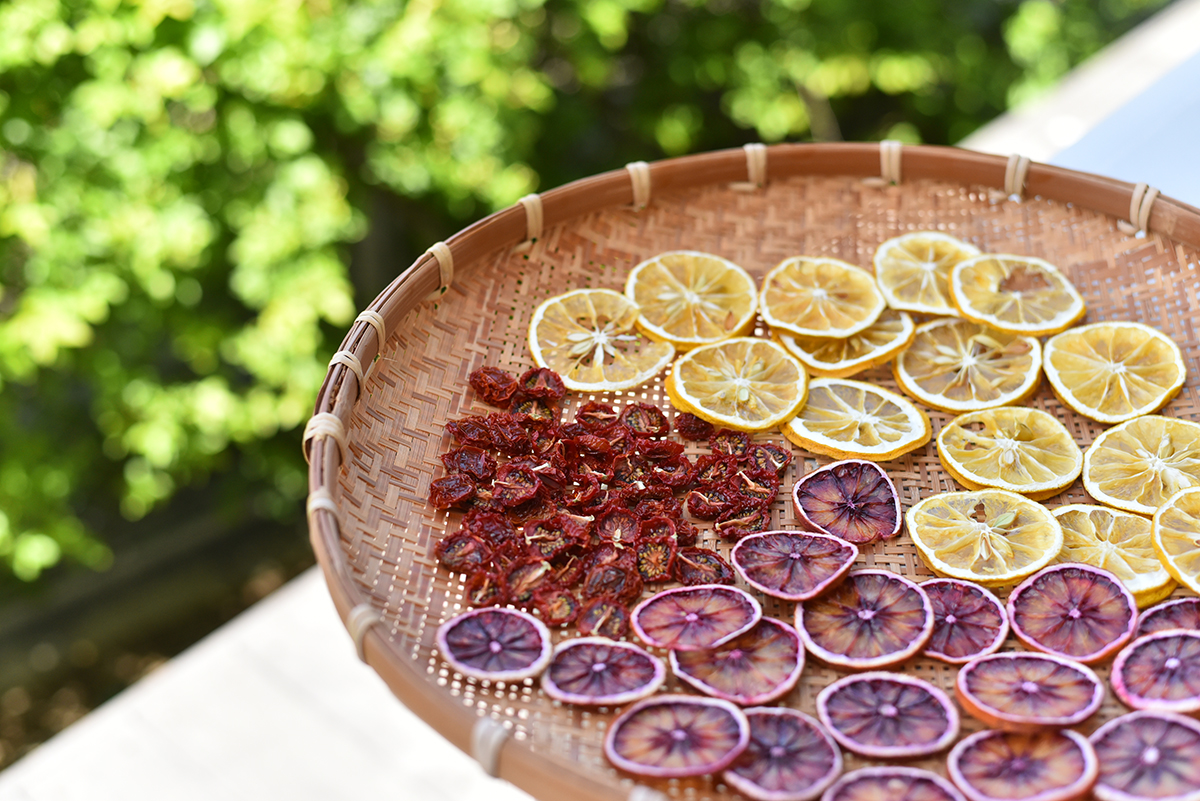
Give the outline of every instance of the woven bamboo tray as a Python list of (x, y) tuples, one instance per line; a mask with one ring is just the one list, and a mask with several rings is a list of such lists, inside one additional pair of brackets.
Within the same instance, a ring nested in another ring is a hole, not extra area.
[[(1141, 209), (1146, 232), (1135, 236), (1126, 220), (1138, 217), (1142, 192), (1125, 183), (1039, 164), (1027, 165), (952, 148), (830, 144), (780, 145), (762, 149), (720, 151), (594, 176), (542, 194), (543, 228), (532, 245), (524, 241), (539, 221), (520, 204), (491, 215), (447, 240), (452, 262), (429, 252), (384, 290), (349, 332), (321, 390), (305, 444), (310, 457), (309, 519), (312, 543), (337, 608), (364, 658), (406, 706), (491, 772), (540, 798), (579, 801), (671, 797), (710, 799), (738, 797), (714, 779), (655, 781), (644, 787), (608, 766), (601, 749), (603, 733), (618, 709), (589, 710), (552, 702), (533, 681), (506, 686), (468, 679), (449, 670), (435, 651), (436, 626), (464, 608), (460, 578), (440, 569), (432, 552), (440, 537), (457, 529), (459, 515), (439, 512), (426, 505), (429, 483), (443, 473), (438, 456), (450, 446), (445, 421), (490, 410), (466, 387), (469, 372), (488, 364), (519, 372), (532, 366), (525, 341), (530, 313), (546, 297), (579, 287), (622, 288), (628, 269), (660, 251), (685, 248), (721, 254), (759, 277), (788, 255), (833, 256), (870, 268), (875, 247), (888, 238), (922, 228), (945, 231), (989, 251), (1037, 255), (1063, 268), (1089, 303), (1087, 321), (1138, 320), (1163, 330), (1182, 347), (1189, 369), (1189, 382), (1163, 413), (1200, 420), (1200, 348), (1194, 313), (1200, 302), (1200, 210), (1165, 197)], [(932, 443), (886, 465), (907, 506), (933, 493), (959, 489), (942, 469)], [(882, 567), (920, 580), (930, 576), (905, 534), (896, 541), (865, 547), (858, 566)], [(1029, 404), (1056, 415), (1085, 449), (1105, 427), (1063, 408), (1045, 382)], [(810, 659), (798, 687), (781, 702), (813, 713), (816, 693), (842, 674)], [(772, 510), (776, 528), (793, 528), (788, 494), (797, 477), (827, 461), (791, 447), (795, 458)], [(564, 420), (591, 397), (618, 405), (634, 398), (670, 408), (658, 379), (632, 392), (568, 397)], [(952, 692), (955, 668), (919, 657), (903, 669)], [(1048, 506), (1091, 501), (1078, 481)], [(882, 367), (859, 377), (896, 390), (890, 370)], [(792, 605), (766, 598), (765, 613), (789, 621)], [(1111, 698), (1085, 732), (1125, 710)], [(912, 763), (944, 774), (944, 755)], [(930, 411), (935, 436), (952, 415)], [(702, 527), (702, 545), (729, 551)], [(846, 753), (847, 771), (868, 762)], [(964, 715), (964, 734), (981, 727)], [(779, 434), (759, 436), (787, 444)]]

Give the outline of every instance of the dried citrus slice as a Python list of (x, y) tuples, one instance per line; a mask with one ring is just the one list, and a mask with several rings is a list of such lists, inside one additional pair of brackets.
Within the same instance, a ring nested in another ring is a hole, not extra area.
[(631, 643), (619, 642), (602, 637), (581, 637), (562, 642), (556, 647), (550, 662), (541, 678), (542, 688), (550, 697), (560, 701), (582, 705), (620, 705), (652, 695), (663, 685), (666, 675), (666, 666), (662, 660)]
[(874, 257), (875, 272), (879, 286), (890, 308), (929, 314), (957, 316), (958, 312), (950, 301), (948, 284), (951, 271), (959, 262), (981, 254), (978, 248), (948, 235), (930, 231), (918, 231), (887, 240), (879, 246)]
[(1006, 254), (983, 254), (957, 263), (951, 271), (949, 286), (951, 300), (964, 317), (1002, 331), (1038, 336), (1057, 333), (1064, 330), (1083, 316), (1086, 310), (1084, 300), (1068, 279), (1053, 265), (1038, 258)]
[(1020, 799), (1039, 801), (1066, 801), (1084, 796), (1095, 782), (1098, 770), (1096, 755), (1087, 739), (1069, 728), (1028, 734), (988, 730), (978, 732), (960, 741), (951, 752), (947, 761), (948, 772), (952, 780), (970, 801), (1005, 801)]
[(943, 493), (923, 499), (908, 510), (906, 517), (907, 529), (924, 563), (940, 576), (963, 579), (991, 588), (1015, 584), (1051, 562), (1061, 549), (1063, 541), (1061, 526), (1044, 506), (1020, 495), (1002, 490), (985, 489), (976, 491)]
[(880, 316), (886, 305), (873, 276), (863, 269), (836, 259), (799, 256), (784, 260), (764, 276), (760, 299), (760, 312), (770, 327), (800, 336), (847, 337), (866, 329)]
[(1050, 339), (1044, 347), (1043, 369), (1057, 396), (1074, 411), (1099, 422), (1113, 424), (1156, 411), (1178, 393), (1186, 378), (1186, 369), (1180, 349), (1169, 337), (1141, 323), (1121, 321), (1096, 323), (1067, 330)]
[(897, 664), (920, 652), (932, 634), (933, 616), (929, 599), (917, 584), (908, 579), (884, 570), (859, 570), (851, 573), (835, 588), (821, 597), (797, 605), (795, 613), (796, 627), (808, 651), (830, 665), (858, 670), (868, 670)]
[(734, 704), (717, 699), (680, 695), (661, 695), (642, 700), (628, 709), (612, 722), (605, 737), (604, 750), (609, 761), (618, 768), (639, 775), (662, 778), (688, 777), (721, 771), (730, 765), (746, 747), (749, 741), (749, 724), (744, 714)]
[(637, 326), (652, 339), (668, 342), (681, 351), (752, 332), (757, 306), (757, 288), (752, 277), (741, 267), (719, 256), (693, 251), (673, 251), (660, 254), (637, 265), (628, 275), (624, 294), (640, 309)]
[(1099, 775), (1092, 794), (1099, 801), (1200, 801), (1200, 723), (1193, 719), (1175, 714), (1138, 711), (1114, 719), (1100, 727), (1089, 738), (1096, 752), (1099, 765)]
[(492, 681), (518, 681), (535, 676), (543, 670), (551, 659), (552, 649), (549, 630), (541, 621), (529, 614), (514, 609), (489, 607), (467, 611), (443, 623), (437, 630), (436, 641), (443, 658), (454, 670), (467, 676)]
[(578, 391), (609, 391), (632, 388), (645, 382), (664, 369), (674, 357), (674, 347), (667, 343), (653, 341), (636, 329), (638, 307), (619, 292), (603, 289), (579, 289), (551, 298), (538, 306), (531, 319), (528, 338), (532, 357), (539, 366), (553, 370), (559, 374), (567, 388)]
[(684, 651), (709, 649), (722, 644), (751, 629), (762, 617), (761, 607), (756, 599), (743, 590), (723, 585), (700, 585), (664, 590), (639, 603), (632, 612), (631, 624), (636, 634), (650, 646)]
[(750, 739), (747, 748), (722, 777), (727, 784), (746, 797), (760, 801), (813, 801), (835, 781), (842, 768), (842, 757), (836, 744), (814, 719), (796, 710), (776, 707), (758, 707), (744, 710), (750, 725)]
[(1168, 601), (1145, 611), (1140, 615), (1138, 629), (1135, 636), (1139, 637), (1152, 633), (1174, 629), (1183, 629), (1200, 630), (1200, 598), (1181, 598)]
[(1088, 664), (1103, 660), (1121, 648), (1133, 636), (1137, 622), (1137, 608), (1133, 596), (1114, 575), (1098, 568), (1076, 563), (1051, 565), (1030, 577), (1009, 594), (1007, 605), (1012, 632), (1030, 648)]
[(1046, 654), (1011, 652), (984, 656), (970, 662), (959, 671), (956, 681), (957, 697), (964, 710), (989, 726), (1009, 731), (1032, 732), (1048, 727), (1075, 726), (1098, 711), (1105, 697), (1105, 688), (1099, 677), (1089, 668), (1067, 659)]
[(749, 585), (770, 596), (792, 601), (802, 601), (817, 596), (838, 582), (852, 566), (859, 552), (856, 546), (832, 536), (807, 532), (773, 531), (754, 534), (742, 538), (735, 546), (731, 554), (731, 559), (736, 570)]
[(776, 342), (754, 338), (734, 338), (716, 344), (695, 348), (676, 360), (666, 384), (667, 395), (677, 408), (715, 424), (742, 431), (759, 431), (774, 427), (790, 418), (805, 401), (808, 382), (805, 369)]
[(1041, 410), (1025, 407), (1004, 407), (963, 414), (957, 417), (939, 433), (937, 441), (938, 455), (943, 466), (956, 481), (970, 489), (990, 487), (1021, 493), (1035, 500), (1042, 500), (1059, 494), (1077, 478), (1082, 470), (1083, 454), (1068, 431), (1055, 417)]
[(1188, 714), (1200, 712), (1200, 632), (1177, 629), (1157, 632), (1136, 639), (1120, 652), (1114, 660), (1110, 677), (1114, 691), (1121, 700), (1131, 708)]
[(959, 715), (952, 702), (944, 692), (925, 681), (896, 673), (877, 671), (845, 677), (827, 686), (818, 696), (816, 704), (819, 718), (837, 741), (848, 750), (861, 755), (879, 759), (904, 759), (932, 754), (949, 747), (957, 737), (959, 729)]
[(1200, 517), (1200, 487), (1181, 490), (1171, 496), (1155, 513), (1152, 524), (1152, 539), (1155, 554), (1172, 577), (1194, 592), (1200, 593)]
[(931, 427), (928, 417), (912, 403), (893, 392), (865, 382), (833, 378), (816, 378), (809, 383), (807, 402), (781, 430), (790, 441), (813, 453), (829, 456), (836, 459), (861, 458), (876, 461), (888, 461), (924, 445), (931, 437)]
[(833, 535), (848, 542), (862, 544), (894, 538), (899, 532), (903, 522), (900, 503), (894, 484), (885, 471), (873, 462), (862, 460), (844, 460), (824, 466), (802, 477), (793, 487), (793, 505), (801, 526), (806, 529)]
[(1152, 515), (1176, 493), (1184, 489), (1200, 486), (1200, 423), (1154, 415), (1146, 415), (1115, 426), (1098, 436), (1084, 456), (1083, 481), (1087, 492), (1102, 503), (1137, 514)]
[(964, 801), (962, 794), (946, 779), (930, 771), (911, 767), (890, 766), (858, 769), (842, 776), (822, 797), (822, 801)]
[(977, 657), (998, 651), (1009, 633), (1007, 614), (1001, 601), (989, 591), (973, 583), (957, 579), (939, 578), (926, 581), (920, 584), (929, 597), (933, 608), (935, 621), (933, 633), (924, 651), (925, 655), (952, 664), (963, 664)]
[(781, 697), (791, 691), (799, 679), (804, 663), (804, 650), (793, 627), (764, 616), (753, 628), (721, 645), (702, 651), (671, 651), (669, 657), (671, 668), (675, 675), (701, 692), (744, 706), (763, 704)]
[(1147, 607), (1168, 597), (1177, 585), (1155, 552), (1151, 522), (1144, 517), (1098, 505), (1073, 504), (1053, 510), (1063, 530), (1064, 545), (1057, 562), (1078, 562), (1107, 570), (1118, 578), (1133, 595), (1139, 608)]
[(944, 319), (931, 321), (918, 327), (912, 343), (897, 356), (892, 369), (903, 392), (933, 408), (954, 413), (974, 411), (1017, 403), (1032, 394), (1038, 384), (1041, 362), (1041, 345), (1035, 337), (1000, 332), (983, 325), (965, 320)]
[(772, 330), (772, 335), (815, 376), (844, 378), (886, 363), (911, 342), (915, 332), (915, 324), (908, 314), (888, 309), (870, 326), (856, 334), (844, 338), (796, 336), (782, 330)]

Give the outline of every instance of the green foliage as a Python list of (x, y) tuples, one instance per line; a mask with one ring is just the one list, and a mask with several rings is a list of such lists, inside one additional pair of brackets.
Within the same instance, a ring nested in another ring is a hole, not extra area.
[(293, 515), (306, 486), (296, 442), (333, 348), (360, 304), (347, 269), (353, 244), (365, 235), (372, 198), (386, 192), (426, 209), (423, 227), (406, 231), (412, 252), (471, 218), (533, 191), (634, 160), (764, 140), (836, 136), (950, 142), (1039, 89), (1161, 4), (1161, 0), (970, 2), (832, 0), (8, 0), (0, 12), (0, 560), (26, 581), (65, 557), (102, 569), (112, 557), (101, 534), (117, 512), (138, 520), (184, 485), (236, 473), (256, 514)]

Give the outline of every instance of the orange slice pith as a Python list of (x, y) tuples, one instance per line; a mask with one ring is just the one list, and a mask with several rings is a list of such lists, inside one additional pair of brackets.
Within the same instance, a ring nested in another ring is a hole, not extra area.
[(979, 255), (979, 249), (948, 235), (930, 231), (918, 231), (888, 240), (880, 245), (874, 256), (875, 274), (886, 301), (891, 308), (929, 314), (954, 315), (958, 314), (949, 297), (949, 276), (954, 266), (964, 260)]
[(963, 801), (963, 796), (952, 784), (940, 775), (924, 769), (900, 766), (861, 768), (847, 773), (831, 786), (821, 801)]
[(1017, 652), (984, 656), (969, 663), (960, 670), (956, 680), (956, 691), (960, 703), (966, 711), (989, 726), (1009, 731), (1034, 732), (1044, 728), (1078, 725), (1099, 710), (1105, 696), (1104, 684), (1091, 669), (1067, 659), (1044, 654)]
[(1175, 492), (1200, 485), (1200, 424), (1185, 420), (1154, 415), (1145, 415), (1115, 426), (1101, 433), (1084, 454), (1083, 480), (1085, 488), (1092, 497), (1109, 506), (1146, 516), (1153, 515)]
[(908, 345), (915, 334), (915, 324), (907, 313), (886, 309), (873, 324), (860, 332), (845, 338), (829, 337), (796, 336), (784, 330), (773, 330), (772, 335), (815, 376), (837, 378), (849, 377), (889, 361), (901, 350)]
[(873, 276), (861, 268), (836, 259), (799, 256), (784, 260), (764, 277), (759, 303), (762, 316), (770, 327), (800, 336), (847, 337), (860, 332), (872, 325), (887, 306)]
[(1038, 258), (1006, 254), (983, 254), (958, 263), (952, 270), (949, 284), (951, 300), (965, 318), (1007, 332), (1038, 336), (1057, 333), (1064, 330), (1083, 316), (1086, 310), (1083, 298), (1064, 275), (1052, 264)]
[(1057, 562), (1078, 562), (1107, 570), (1117, 577), (1133, 595), (1139, 608), (1148, 607), (1168, 597), (1177, 585), (1155, 551), (1151, 522), (1142, 516), (1097, 505), (1074, 504), (1055, 509), (1054, 513), (1064, 530), (1064, 545)]

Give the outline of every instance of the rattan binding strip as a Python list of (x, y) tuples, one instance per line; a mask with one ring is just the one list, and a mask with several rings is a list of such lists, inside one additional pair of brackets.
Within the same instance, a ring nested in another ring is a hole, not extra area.
[(645, 161), (637, 161), (626, 165), (626, 169), (629, 174), (632, 187), (633, 198), (632, 203), (636, 209), (644, 209), (650, 202), (652, 185), (650, 167)]
[(341, 418), (331, 413), (323, 412), (314, 415), (309, 421), (306, 426), (303, 438), (304, 451), (306, 458), (310, 460), (311, 446), (313, 441), (320, 438), (329, 437), (335, 440), (338, 446), (343, 465), (348, 463), (348, 449), (345, 428)]
[(386, 324), (384, 318), (378, 312), (368, 309), (360, 313), (356, 319), (356, 322), (365, 322), (372, 326), (376, 332), (378, 341), (378, 350), (382, 350), (383, 346), (387, 339)]
[(1144, 183), (1137, 183), (1131, 195), (1129, 217), (1128, 221), (1121, 220), (1118, 224), (1118, 228), (1123, 232), (1130, 235), (1148, 232), (1150, 216), (1153, 206), (1159, 195), (1159, 190), (1151, 187)]
[(472, 728), (471, 737), (471, 755), (481, 766), (488, 775), (494, 778), (499, 776), (500, 755), (504, 745), (511, 735), (510, 731), (501, 723), (488, 717), (480, 717)]
[(382, 623), (382, 617), (372, 604), (365, 602), (354, 607), (347, 616), (346, 625), (355, 647), (356, 654), (361, 661), (366, 662), (365, 649), (365, 637), (372, 626)]
[(329, 363), (330, 368), (336, 365), (341, 365), (347, 367), (358, 379), (360, 391), (365, 382), (365, 376), (363, 367), (360, 360), (353, 351), (345, 350), (339, 350), (334, 354)]
[(434, 256), (439, 266), (440, 286), (427, 296), (427, 300), (433, 300), (439, 298), (453, 284), (454, 272), (454, 260), (453, 253), (445, 242), (435, 242), (425, 254)]
[(767, 180), (767, 147), (761, 143), (748, 143), (742, 147), (746, 157), (747, 180), (743, 182), (735, 182), (730, 184), (730, 188), (739, 191), (754, 191), (763, 187)]
[(1031, 161), (1028, 157), (1012, 154), (1009, 158), (1006, 166), (1004, 190), (1006, 197), (1023, 198), (1025, 186)]

